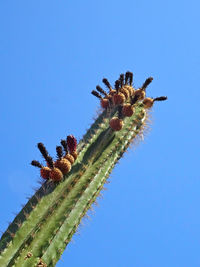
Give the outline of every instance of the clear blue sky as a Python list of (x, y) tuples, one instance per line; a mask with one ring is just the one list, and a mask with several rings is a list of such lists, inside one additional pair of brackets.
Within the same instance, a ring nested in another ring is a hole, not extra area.
[(145, 141), (127, 153), (113, 171), (109, 185), (90, 220), (84, 220), (85, 225), (78, 230), (80, 234), (73, 237), (74, 242), (69, 245), (57, 266), (84, 267), (191, 267), (200, 266), (200, 207), (199, 134), (200, 130), (199, 115), (200, 90), (199, 86), (200, 60), (199, 14), (200, 1), (173, 1), (146, 0), (56, 1), (46, 0), (38, 1), (1, 1), (0, 2), (0, 91), (1, 103), (0, 108), (1, 142), (0, 230), (5, 231), (9, 221), (14, 220), (13, 212), (17, 212), (21, 209), (20, 205), (26, 203), (26, 197), (33, 194), (33, 187), (38, 187), (39, 171), (29, 164), (32, 159), (41, 159), (35, 144), (43, 141), (51, 153), (55, 154), (55, 147), (61, 138), (73, 133), (79, 140), (90, 125), (100, 103), (89, 93), (107, 76), (112, 83), (123, 72), (130, 69), (134, 74), (135, 87), (140, 86), (148, 76), (153, 76), (154, 80), (148, 90), (149, 96), (168, 95), (168, 102), (156, 103), (153, 109), (151, 131), (145, 136)]

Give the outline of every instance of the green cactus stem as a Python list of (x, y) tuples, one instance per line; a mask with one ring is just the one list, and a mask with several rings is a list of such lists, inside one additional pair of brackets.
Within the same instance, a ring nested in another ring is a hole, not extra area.
[[(121, 114), (122, 106), (113, 104), (111, 95), (113, 89), (109, 88), (110, 92), (104, 98), (96, 93), (92, 93), (101, 99), (109, 99), (108, 105), (95, 121), (79, 143), (77, 148), (78, 156), (69, 173), (65, 175), (62, 181), (58, 183), (51, 180), (45, 181), (39, 190), (33, 195), (2, 236), (0, 242), (0, 266), (55, 266), (65, 248), (78, 228), (81, 220), (85, 215), (88, 210), (95, 201), (111, 172), (116, 163), (122, 156), (129, 146), (144, 130), (148, 114), (148, 110), (143, 103), (143, 99), (129, 94), (125, 90), (126, 96), (126, 102), (134, 106), (134, 112), (132, 116), (126, 117)], [(110, 127), (110, 122), (113, 117), (117, 117), (122, 125), (121, 130), (116, 131)], [(121, 76), (120, 83), (118, 81), (116, 94), (124, 89), (123, 77)], [(132, 79), (128, 71), (127, 71), (125, 81), (131, 89)], [(156, 101), (166, 100), (157, 97)], [(138, 89), (143, 92), (145, 88)], [(121, 84), (121, 90), (119, 85)]]

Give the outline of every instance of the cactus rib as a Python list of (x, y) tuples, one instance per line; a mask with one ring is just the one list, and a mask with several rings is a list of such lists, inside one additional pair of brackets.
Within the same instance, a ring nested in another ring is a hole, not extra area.
[[(77, 148), (78, 154), (77, 159), (69, 173), (65, 175), (63, 181), (56, 183), (48, 180), (42, 186), (33, 196), (14, 220), (7, 230), (2, 236), (0, 242), (0, 266), (38, 266), (42, 264), (45, 266), (55, 266), (62, 253), (76, 231), (82, 219), (99, 194), (109, 175), (116, 163), (127, 149), (130, 143), (143, 131), (148, 114), (148, 110), (145, 107), (142, 102), (137, 100), (134, 104), (134, 114), (130, 117), (120, 117), (121, 122), (123, 118), (122, 129), (116, 131), (110, 128), (109, 122), (112, 117), (122, 116), (119, 112), (119, 105), (112, 106), (104, 110), (95, 121), (79, 143)], [(123, 80), (120, 85), (123, 87)], [(105, 98), (110, 96), (106, 94)], [(116, 94), (118, 94), (119, 88)], [(163, 97), (158, 99), (164, 99)]]

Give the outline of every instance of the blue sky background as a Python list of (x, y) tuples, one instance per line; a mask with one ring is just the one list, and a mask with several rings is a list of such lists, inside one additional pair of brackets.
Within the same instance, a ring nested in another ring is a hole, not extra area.
[(113, 83), (120, 73), (130, 70), (134, 73), (134, 82), (136, 87), (140, 86), (149, 75), (155, 79), (148, 89), (148, 96), (168, 95), (168, 102), (156, 103), (153, 109), (151, 130), (143, 142), (134, 149), (130, 149), (113, 171), (107, 190), (99, 201), (99, 205), (90, 216), (92, 220), (84, 220), (84, 225), (65, 251), (57, 266), (84, 267), (161, 267), (195, 267), (200, 266), (200, 216), (199, 133), (200, 129), (199, 118), (200, 89), (199, 84), (200, 61), (199, 14), (200, 4), (198, 0), (184, 1), (132, 0), (70, 1), (1, 1), (0, 2), (0, 95), (1, 99), (0, 110), (1, 169), (0, 178), (1, 182), (0, 193), (0, 230), (5, 231), (9, 222), (14, 218), (13, 212), (19, 212), (22, 204), (26, 203), (26, 197), (33, 194), (33, 187), (38, 187), (39, 170), (29, 165), (32, 159), (42, 160), (35, 144), (41, 141), (45, 143), (51, 154), (55, 154), (55, 147), (61, 138), (73, 133), (79, 140), (91, 123), (100, 104), (90, 93), (105, 76)]

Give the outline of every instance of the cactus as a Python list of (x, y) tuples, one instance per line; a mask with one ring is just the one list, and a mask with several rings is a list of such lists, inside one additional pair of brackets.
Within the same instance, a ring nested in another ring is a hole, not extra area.
[[(46, 168), (36, 161), (32, 161), (32, 165), (41, 168), (41, 175), (45, 180), (40, 189), (32, 196), (28, 202), (15, 218), (1, 238), (0, 243), (0, 266), (55, 266), (62, 253), (76, 231), (81, 220), (94, 202), (110, 174), (117, 161), (121, 158), (123, 154), (134, 139), (143, 132), (148, 116), (148, 111), (152, 106), (155, 101), (165, 100), (167, 97), (160, 97), (153, 99), (149, 98), (145, 98), (146, 93), (145, 90), (153, 78), (148, 78), (145, 82), (142, 87), (136, 90), (132, 86), (132, 82), (133, 76), (131, 72), (126, 72), (125, 77), (122, 73), (119, 78), (115, 83), (115, 88), (113, 89), (107, 79), (103, 78), (103, 82), (110, 92), (105, 91), (99, 86), (96, 87), (96, 91), (91, 91), (93, 95), (100, 99), (101, 106), (103, 110), (79, 143), (77, 147), (77, 158), (72, 156), (76, 149), (76, 144), (72, 136), (68, 136), (67, 140), (60, 140), (66, 154), (64, 159), (62, 148), (60, 146), (56, 148), (58, 158), (56, 162), (51, 158), (42, 143), (37, 144), (40, 150), (47, 163)], [(63, 170), (62, 165), (68, 160), (68, 167)]]

